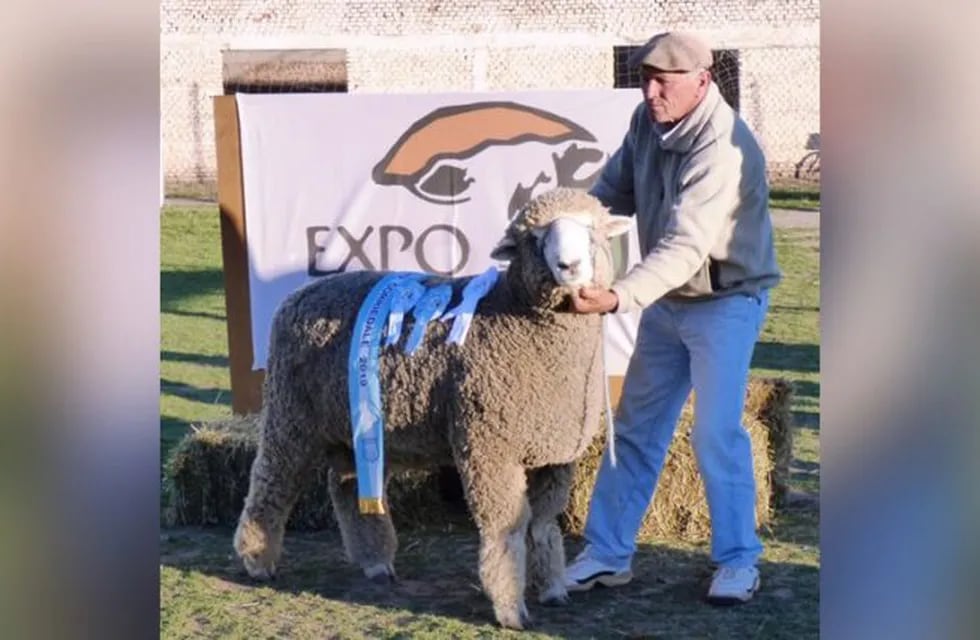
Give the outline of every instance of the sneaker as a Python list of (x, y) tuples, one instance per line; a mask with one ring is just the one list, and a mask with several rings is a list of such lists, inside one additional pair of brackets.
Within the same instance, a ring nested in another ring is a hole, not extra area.
[(569, 592), (588, 591), (598, 584), (607, 587), (621, 586), (627, 584), (632, 578), (632, 574), (628, 566), (624, 569), (617, 568), (600, 562), (589, 556), (587, 551), (583, 551), (566, 570), (565, 586)]
[(714, 574), (706, 600), (711, 604), (721, 606), (727, 606), (739, 604), (749, 601), (760, 586), (759, 571), (754, 567), (741, 568), (721, 567)]

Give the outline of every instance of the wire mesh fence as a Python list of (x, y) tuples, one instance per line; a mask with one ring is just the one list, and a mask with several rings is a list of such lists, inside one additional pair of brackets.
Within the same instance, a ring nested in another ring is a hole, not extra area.
[(375, 92), (399, 93), (639, 87), (639, 75), (625, 64), (630, 52), (656, 31), (685, 28), (702, 34), (716, 50), (713, 74), (724, 96), (757, 134), (766, 153), (772, 180), (819, 184), (819, 3), (815, 0), (721, 0), (717, 2), (613, 0), (472, 1), (424, 0), (410, 2), (351, 0), (163, 0), (162, 5), (161, 64), (161, 103), (165, 189), (168, 194), (214, 198), (216, 173), (212, 96), (240, 92)]

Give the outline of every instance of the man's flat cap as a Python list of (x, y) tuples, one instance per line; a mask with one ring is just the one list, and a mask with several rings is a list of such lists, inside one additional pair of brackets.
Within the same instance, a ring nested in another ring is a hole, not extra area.
[(631, 68), (646, 66), (669, 72), (687, 72), (702, 68), (707, 69), (713, 65), (713, 56), (710, 47), (698, 37), (690, 33), (682, 32), (664, 32), (656, 35), (634, 52), (629, 58), (628, 63)]

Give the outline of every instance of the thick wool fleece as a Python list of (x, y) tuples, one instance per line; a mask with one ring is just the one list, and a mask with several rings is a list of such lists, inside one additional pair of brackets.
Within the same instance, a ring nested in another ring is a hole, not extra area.
[[(402, 351), (414, 319), (408, 313), (399, 342), (381, 350), (379, 364), (384, 420), (386, 469), (456, 465), (481, 537), (480, 576), (500, 624), (521, 629), (528, 619), (524, 601), (525, 565), (530, 564), (532, 581), (544, 601), (564, 601), (564, 554), (556, 519), (568, 500), (574, 462), (592, 442), (604, 404), (600, 317), (566, 313), (567, 292), (554, 283), (530, 227), (543, 228), (560, 213), (574, 212), (595, 215), (597, 282), (611, 283), (612, 263), (602, 224), (609, 215), (595, 199), (580, 192), (558, 190), (531, 203), (513, 222), (505, 242), (514, 252), (506, 273), (480, 302), (463, 345), (445, 344), (452, 321), (430, 323), (420, 349), (412, 357)], [(352, 272), (325, 277), (292, 294), (281, 305), (272, 323), (260, 443), (235, 544), (252, 576), (272, 575), (280, 552), (284, 524), (312, 459), (326, 455), (331, 465), (331, 493), (347, 554), (371, 576), (394, 576), (392, 564), (397, 542), (389, 517), (357, 514), (348, 390), (348, 358), (356, 316), (363, 300), (384, 273)], [(422, 280), (427, 287), (449, 282), (455, 306), (470, 278), (449, 279), (432, 276)], [(531, 558), (524, 542), (529, 533)]]
[[(386, 462), (399, 467), (425, 467), (452, 463), (453, 451), (478, 450), (496, 460), (533, 467), (570, 462), (580, 455), (591, 440), (603, 403), (600, 318), (531, 307), (527, 298), (557, 306), (561, 302), (547, 270), (527, 269), (528, 263), (520, 258), (510, 265), (514, 273), (500, 279), (479, 305), (463, 345), (445, 344), (451, 321), (429, 323), (422, 347), (411, 357), (402, 350), (413, 320), (408, 316), (398, 344), (383, 348), (379, 359), (381, 395), (384, 409)], [(384, 274), (373, 272), (355, 272), (326, 277), (285, 300), (273, 325), (265, 390), (268, 401), (264, 438), (272, 429), (292, 432), (280, 446), (294, 445), (308, 452), (311, 447), (352, 458), (347, 365), (354, 321), (362, 300)], [(455, 304), (469, 278), (451, 279), (426, 278), (426, 287), (445, 281), (453, 286)], [(537, 276), (539, 289), (514, 291), (515, 280)], [(522, 258), (533, 250), (533, 243), (520, 243)]]
[(514, 218), (507, 232), (516, 238), (535, 228), (543, 228), (555, 219), (556, 213), (560, 212), (564, 214), (577, 213), (590, 216), (598, 228), (611, 217), (608, 212), (595, 198), (584, 191), (564, 188), (558, 188), (544, 193), (527, 203), (519, 215)]
[[(568, 292), (556, 285), (527, 229), (546, 226), (560, 212), (592, 213), (601, 223), (609, 214), (582, 190), (558, 189), (531, 201), (509, 230), (518, 248), (507, 272), (480, 303), (463, 345), (445, 344), (451, 321), (429, 323), (422, 347), (412, 357), (403, 352), (404, 342), (412, 327), (411, 314), (407, 315), (399, 343), (382, 349), (379, 362), (385, 421), (385, 461), (397, 467), (427, 467), (452, 463), (452, 451), (477, 448), (483, 454), (529, 468), (571, 462), (585, 450), (603, 406), (600, 317), (561, 312)], [(282, 304), (273, 323), (265, 388), (267, 417), (265, 429), (291, 430), (287, 442), (308, 451), (315, 446), (351, 460), (345, 471), (352, 471), (351, 428), (348, 401), (347, 361), (357, 312), (371, 288), (385, 275), (378, 272), (349, 272), (325, 277), (291, 295)], [(452, 305), (456, 305), (469, 278), (450, 279), (433, 276), (422, 281), (428, 287), (448, 282), (454, 290)], [(597, 273), (608, 282), (611, 269), (607, 254), (597, 253)]]

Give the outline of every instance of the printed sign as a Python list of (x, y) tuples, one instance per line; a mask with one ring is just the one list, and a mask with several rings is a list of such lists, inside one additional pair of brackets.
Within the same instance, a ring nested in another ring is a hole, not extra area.
[[(265, 368), (270, 323), (278, 303), (292, 291), (318, 277), (340, 271), (367, 269), (422, 272), (444, 275), (477, 275), (495, 264), (489, 256), (510, 220), (529, 199), (555, 186), (587, 188), (593, 183), (607, 158), (621, 143), (640, 95), (634, 90), (589, 90), (400, 95), (354, 94), (238, 94), (248, 253), (254, 369)], [(634, 341), (638, 314), (613, 314), (607, 324), (607, 374), (623, 375)], [(627, 266), (639, 257), (635, 229), (615, 248)]]

